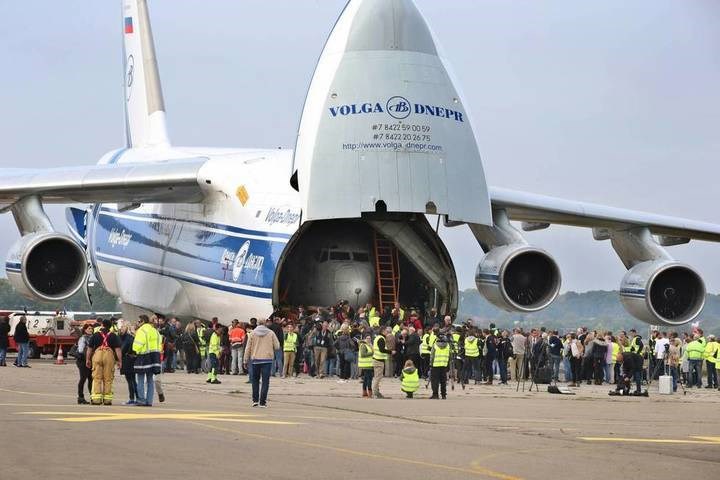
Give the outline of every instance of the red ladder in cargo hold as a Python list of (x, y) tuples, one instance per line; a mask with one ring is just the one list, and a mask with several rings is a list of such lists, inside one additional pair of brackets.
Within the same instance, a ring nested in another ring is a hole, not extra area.
[(378, 300), (381, 313), (387, 305), (392, 308), (394, 304), (398, 299), (399, 284), (400, 276), (398, 258), (398, 251), (394, 244), (374, 231), (375, 262), (377, 279)]

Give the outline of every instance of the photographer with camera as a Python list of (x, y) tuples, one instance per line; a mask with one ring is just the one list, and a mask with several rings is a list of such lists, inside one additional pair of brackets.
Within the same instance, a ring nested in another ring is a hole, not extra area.
[[(641, 388), (643, 368), (643, 357), (639, 353), (629, 352), (619, 352), (617, 356), (617, 362), (622, 364), (622, 379), (619, 380), (615, 392), (611, 391), (609, 395), (630, 395), (631, 382), (634, 381), (637, 389), (632, 394), (639, 397), (643, 395)], [(647, 392), (645, 392), (644, 396), (647, 396)]]

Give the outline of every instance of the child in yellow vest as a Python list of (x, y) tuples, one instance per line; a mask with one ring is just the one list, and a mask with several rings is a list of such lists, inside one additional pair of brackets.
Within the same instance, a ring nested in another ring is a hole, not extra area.
[(412, 360), (407, 360), (401, 373), (401, 390), (406, 393), (406, 398), (413, 398), (413, 394), (419, 389), (419, 373)]

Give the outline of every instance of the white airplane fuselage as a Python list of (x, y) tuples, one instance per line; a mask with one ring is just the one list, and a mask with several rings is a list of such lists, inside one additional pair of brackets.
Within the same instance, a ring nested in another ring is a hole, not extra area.
[(94, 205), (87, 221), (87, 240), (89, 256), (97, 278), (108, 291), (128, 303), (148, 310), (190, 317), (250, 318), (268, 316), (273, 310), (272, 291), (277, 265), (291, 237), (297, 230), (301, 219), (297, 192), (288, 184), (292, 152), (288, 150), (175, 149), (159, 151), (124, 149), (106, 154), (99, 163), (126, 163), (201, 156), (208, 157), (205, 188), (211, 193), (203, 203), (142, 205), (126, 211), (113, 204)]

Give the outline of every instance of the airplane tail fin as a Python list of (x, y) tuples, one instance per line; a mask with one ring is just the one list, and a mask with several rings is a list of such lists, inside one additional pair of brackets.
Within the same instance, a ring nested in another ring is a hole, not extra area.
[(125, 122), (127, 147), (146, 147), (169, 146), (169, 138), (167, 133), (164, 103), (147, 4), (147, 0), (122, 0), (122, 16), (124, 63)]

